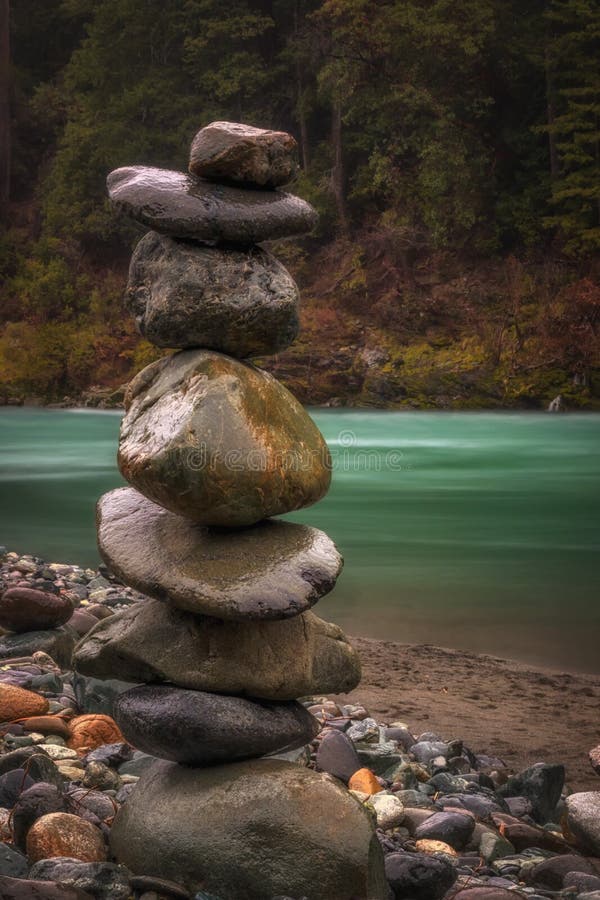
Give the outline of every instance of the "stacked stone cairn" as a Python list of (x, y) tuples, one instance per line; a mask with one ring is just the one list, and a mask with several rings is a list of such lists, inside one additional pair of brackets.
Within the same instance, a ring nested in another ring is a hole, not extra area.
[(118, 466), (130, 486), (106, 493), (98, 503), (98, 537), (101, 554), (112, 573), (149, 598), (97, 624), (75, 649), (75, 666), (82, 675), (126, 680), (137, 685), (119, 696), (114, 717), (132, 745), (158, 758), (144, 774), (114, 821), (110, 840), (115, 858), (134, 872), (167, 878), (226, 900), (250, 900), (282, 896), (312, 900), (387, 897), (381, 853), (370, 816), (339, 781), (292, 761), (294, 749), (308, 745), (318, 732), (317, 722), (296, 698), (352, 690), (360, 680), (360, 660), (340, 629), (318, 617), (309, 609), (334, 586), (343, 562), (332, 541), (318, 529), (274, 518), (322, 499), (330, 484), (330, 458), (322, 435), (302, 407), (282, 385), (247, 359), (279, 352), (293, 341), (298, 331), (298, 290), (288, 271), (259, 243), (311, 231), (317, 215), (309, 203), (277, 189), (296, 174), (296, 144), (291, 135), (218, 121), (202, 129), (191, 144), (190, 174), (138, 166), (118, 169), (107, 177), (111, 204), (152, 230), (139, 241), (132, 258), (126, 298), (141, 333), (156, 346), (178, 351), (147, 366), (129, 385), (119, 443)]

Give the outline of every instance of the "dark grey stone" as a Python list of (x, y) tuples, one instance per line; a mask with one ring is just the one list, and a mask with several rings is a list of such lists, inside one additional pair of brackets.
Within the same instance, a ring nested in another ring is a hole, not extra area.
[(0, 876), (7, 876), (17, 878), (22, 878), (26, 876), (28, 872), (29, 866), (27, 859), (22, 853), (5, 843), (0, 843)]
[(289, 133), (257, 128), (240, 123), (217, 121), (202, 128), (193, 139), (190, 152), (189, 170), (194, 175), (219, 182), (231, 182), (260, 188), (281, 186), (289, 182), (294, 176), (298, 168), (298, 153), (296, 141)]
[(530, 882), (535, 886), (557, 891), (563, 889), (565, 877), (570, 873), (576, 872), (588, 875), (597, 875), (596, 871), (590, 862), (583, 857), (572, 854), (550, 857), (537, 864), (529, 874)]
[(457, 850), (463, 849), (468, 843), (473, 833), (475, 826), (475, 819), (467, 813), (442, 811), (435, 813), (417, 827), (415, 834), (416, 839), (426, 839), (443, 841)]
[(409, 751), (416, 742), (414, 737), (406, 728), (396, 727), (386, 727), (384, 730), (384, 736), (386, 741), (396, 741), (405, 751)]
[(135, 875), (130, 878), (131, 889), (138, 893), (151, 892), (157, 893), (162, 897), (167, 897), (171, 900), (189, 900), (191, 894), (187, 890), (176, 883), (168, 880), (155, 877), (139, 875)]
[(35, 863), (31, 868), (30, 877), (42, 881), (60, 882), (62, 884), (88, 892), (97, 900), (129, 900), (131, 894), (129, 882), (129, 871), (122, 866), (109, 862), (84, 862), (74, 858), (62, 857), (42, 860)]
[[(135, 750), (132, 759), (120, 765), (118, 770), (120, 776), (127, 775), (131, 775), (139, 777), (157, 761), (157, 757), (150, 755), (139, 750)], [(124, 788), (129, 787), (126, 784)]]
[(84, 759), (84, 763), (93, 762), (101, 762), (109, 766), (118, 766), (122, 763), (131, 759), (133, 755), (133, 749), (126, 743), (121, 742), (119, 743), (107, 744), (103, 745), (88, 753)]
[(324, 734), (317, 750), (316, 759), (317, 768), (334, 776), (347, 783), (355, 772), (361, 768), (362, 764), (352, 742), (344, 733), (337, 731), (329, 731)]
[(213, 184), (181, 172), (149, 167), (135, 166), (117, 169), (110, 173), (107, 180), (109, 198), (115, 207), (141, 223), (161, 233), (208, 242), (225, 242), (246, 245), (303, 234), (312, 230), (317, 221), (317, 213), (310, 204), (290, 194), (275, 190), (253, 190)]
[[(284, 893), (292, 896), (387, 899), (382, 853), (369, 815), (346, 790), (333, 779), (298, 765), (267, 759), (261, 759), (203, 768), (193, 768), (160, 761), (146, 772), (116, 816), (111, 833), (111, 847), (116, 858), (134, 873), (162, 877), (182, 884), (189, 890), (214, 892), (224, 900), (262, 900)], [(336, 846), (332, 853), (332, 835)]]
[(302, 705), (294, 701), (283, 703), (253, 700), (184, 689), (168, 685), (144, 685), (119, 695), (115, 711), (115, 718), (126, 739), (137, 748), (160, 758), (191, 765), (206, 765), (255, 757), (303, 746), (315, 737), (319, 730), (319, 723)]
[(387, 855), (385, 859), (385, 873), (395, 900), (441, 900), (457, 879), (457, 873), (450, 863), (443, 860), (422, 854), (395, 852)]
[(99, 790), (96, 790), (85, 787), (75, 787), (65, 796), (69, 806), (70, 813), (84, 817), (84, 811), (87, 810), (94, 814), (101, 823), (113, 819), (118, 807), (111, 797)]
[(31, 656), (38, 651), (42, 651), (48, 654), (61, 668), (66, 669), (71, 667), (72, 652), (78, 636), (76, 632), (67, 625), (48, 630), (31, 631), (18, 634), (7, 634), (0, 637), (0, 660), (24, 656)]
[(324, 532), (309, 526), (278, 520), (268, 520), (235, 532), (203, 528), (164, 509), (131, 488), (120, 488), (107, 493), (99, 500), (97, 509), (98, 541), (101, 553), (113, 571), (127, 583), (142, 592), (190, 612), (239, 621), (250, 619), (282, 619), (296, 615), (308, 609), (333, 588), (342, 566), (342, 559), (334, 544)]
[(125, 690), (131, 689), (138, 682), (123, 681), (111, 678), (101, 679), (93, 677), (86, 677), (77, 672), (73, 673), (73, 684), (78, 706), (87, 713), (102, 714), (113, 716), (115, 701), (119, 694)]
[(530, 801), (532, 808), (532, 814), (535, 820), (542, 824), (553, 820), (557, 805), (560, 800), (565, 778), (565, 769), (563, 765), (539, 763), (509, 778), (505, 784), (498, 788), (498, 795), (504, 797), (525, 797)]
[(595, 891), (600, 891), (600, 875), (584, 873), (585, 872), (571, 871), (565, 875), (563, 882), (563, 888), (573, 888), (579, 893)]
[(46, 752), (35, 746), (29, 746), (17, 749), (0, 756), (0, 774), (23, 768), (34, 783), (41, 782), (53, 784), (61, 790), (64, 784), (64, 780), (54, 763)]
[(35, 784), (32, 778), (28, 776), (24, 770), (20, 769), (15, 769), (0, 775), (0, 808), (12, 809), (22, 793)]
[(215, 248), (150, 232), (136, 246), (131, 262), (125, 300), (140, 332), (153, 345), (178, 349), (198, 347), (219, 351), (238, 358), (268, 355), (282, 351), (292, 343), (299, 330), (299, 294), (292, 277), (276, 258), (260, 247), (233, 249)]
[(68, 811), (67, 803), (62, 793), (55, 784), (39, 782), (22, 792), (13, 809), (13, 816), (12, 820), (14, 840), (16, 846), (24, 850), (26, 846), (26, 839), (28, 831), (35, 821), (42, 816), (51, 813)]
[(435, 741), (422, 741), (420, 740), (411, 746), (410, 751), (421, 764), (426, 765), (438, 756), (446, 756), (448, 752), (448, 746), (445, 742)]
[(5, 900), (94, 900), (92, 895), (77, 888), (58, 883), (5, 876), (0, 876), (0, 899)]
[(489, 818), (492, 812), (509, 812), (505, 802), (500, 798), (494, 798), (481, 794), (452, 794), (452, 795), (440, 797), (437, 802), (437, 806), (445, 808), (452, 807), (468, 810), (479, 818), (485, 820)]

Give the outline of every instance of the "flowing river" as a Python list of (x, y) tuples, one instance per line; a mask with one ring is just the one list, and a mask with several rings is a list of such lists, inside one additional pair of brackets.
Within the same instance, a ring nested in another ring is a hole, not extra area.
[[(600, 672), (600, 415), (348, 411), (314, 410), (312, 414), (329, 442), (334, 462), (333, 485), (326, 500), (289, 518), (319, 526), (334, 538), (347, 561), (335, 591), (319, 603), (317, 611), (353, 634), (403, 642), (427, 643), (478, 651), (574, 671)], [(94, 535), (94, 502), (100, 494), (123, 483), (115, 463), (120, 413), (80, 410), (0, 409), (0, 545), (47, 559), (96, 566), (99, 562)]]

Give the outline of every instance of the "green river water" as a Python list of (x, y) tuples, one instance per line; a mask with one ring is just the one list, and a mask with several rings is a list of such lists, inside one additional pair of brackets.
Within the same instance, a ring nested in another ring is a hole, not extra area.
[[(313, 415), (328, 441), (334, 458), (333, 486), (325, 501), (290, 517), (323, 528), (336, 540), (347, 562), (334, 592), (319, 602), (318, 612), (354, 634), (405, 642), (429, 643), (479, 651), (575, 671), (600, 672), (600, 416), (530, 414), (349, 411), (314, 410)], [(98, 563), (94, 532), (94, 502), (100, 494), (123, 482), (114, 464), (120, 413), (0, 408), (0, 545), (47, 559), (93, 566)]]

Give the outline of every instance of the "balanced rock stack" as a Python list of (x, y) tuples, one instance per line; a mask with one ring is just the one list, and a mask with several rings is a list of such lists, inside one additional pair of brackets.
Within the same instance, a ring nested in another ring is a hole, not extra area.
[(148, 366), (129, 384), (120, 438), (118, 465), (131, 486), (108, 493), (98, 503), (98, 536), (101, 553), (112, 573), (150, 598), (99, 623), (76, 647), (75, 666), (83, 674), (138, 683), (118, 698), (115, 718), (132, 745), (159, 758), (144, 774), (115, 820), (110, 839), (115, 857), (135, 872), (165, 877), (228, 900), (285, 896), (311, 899), (386, 898), (382, 856), (369, 815), (339, 781), (272, 754), (284, 754), (309, 743), (318, 731), (317, 722), (295, 698), (353, 689), (361, 678), (358, 657), (339, 628), (318, 618), (309, 609), (334, 586), (343, 562), (330, 538), (315, 528), (271, 518), (310, 505), (324, 496), (330, 484), (330, 461), (325, 441), (300, 404), (273, 377), (246, 361), (248, 357), (275, 353), (291, 343), (298, 331), (298, 292), (290, 274), (259, 242), (310, 231), (317, 213), (303, 200), (278, 190), (295, 172), (295, 142), (290, 135), (228, 123), (215, 123), (201, 130), (192, 143), (190, 174), (140, 167), (118, 169), (107, 178), (112, 204), (153, 230), (138, 242), (131, 265), (126, 297), (142, 334), (156, 345), (181, 351)]

